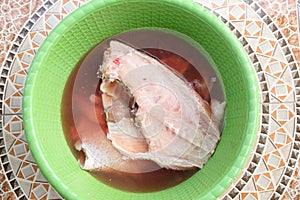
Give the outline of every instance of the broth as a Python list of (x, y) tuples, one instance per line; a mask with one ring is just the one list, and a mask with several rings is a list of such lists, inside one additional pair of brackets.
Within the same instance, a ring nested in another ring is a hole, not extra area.
[[(77, 124), (82, 124), (90, 130), (101, 129), (101, 134), (107, 134), (107, 128), (104, 111), (102, 104), (101, 92), (99, 88), (101, 81), (96, 75), (99, 66), (102, 62), (102, 55), (108, 44), (104, 42), (92, 49), (77, 65), (69, 78), (65, 88), (62, 104), (62, 118), (63, 128), (67, 142), (75, 157), (80, 160), (84, 157), (83, 152), (77, 151), (74, 147), (76, 142), (80, 140), (80, 133), (77, 132)], [(208, 102), (213, 98), (223, 101), (224, 99), (220, 83), (217, 80), (209, 90), (211, 77), (216, 77), (212, 68), (208, 61), (193, 47), (187, 44), (180, 38), (171, 34), (162, 31), (141, 29), (122, 33), (109, 39), (119, 39), (124, 41), (157, 58), (159, 61), (168, 65), (185, 78), (204, 99)], [(113, 187), (123, 190), (137, 192), (149, 192), (162, 190), (177, 185), (186, 180), (198, 171), (198, 169), (191, 169), (182, 171), (178, 170), (158, 169), (159, 170), (142, 173), (132, 173), (115, 170), (111, 170), (106, 172), (98, 171), (89, 172), (102, 182)], [(197, 87), (199, 82), (205, 87)], [(178, 48), (178, 42), (181, 43), (181, 48)], [(190, 51), (188, 55), (183, 57), (188, 51)]]

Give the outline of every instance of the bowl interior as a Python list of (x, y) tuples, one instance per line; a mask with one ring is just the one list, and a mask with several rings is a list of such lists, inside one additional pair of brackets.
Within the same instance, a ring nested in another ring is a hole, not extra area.
[[(228, 28), (213, 15), (202, 7), (189, 1), (147, 0), (143, 1), (133, 0), (123, 1), (117, 0), (90, 2), (74, 12), (59, 24), (46, 39), (36, 55), (27, 78), (23, 103), (23, 112), (26, 135), (32, 153), (41, 170), (47, 179), (64, 198), (71, 199), (148, 199), (215, 199), (226, 190), (242, 169), (251, 151), (258, 129), (259, 103), (259, 97), (255, 74), (247, 55), (238, 41)], [(100, 42), (115, 34), (125, 31), (145, 27), (166, 28), (180, 32), (192, 38), (200, 44), (209, 60), (214, 64), (216, 72), (222, 83), (225, 94), (225, 99), (227, 104), (223, 134), (215, 153), (204, 168), (182, 184), (162, 191), (150, 193), (134, 193), (117, 190), (106, 185), (95, 179), (87, 172), (81, 170), (65, 140), (61, 123), (61, 104), (64, 88), (68, 78), (77, 63), (88, 51)]]

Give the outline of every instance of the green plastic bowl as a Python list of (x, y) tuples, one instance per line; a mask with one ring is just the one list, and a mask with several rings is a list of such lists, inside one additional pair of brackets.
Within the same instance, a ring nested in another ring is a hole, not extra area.
[[(71, 14), (66, 18), (52, 31), (38, 51), (28, 73), (23, 101), (23, 114), (26, 136), (32, 153), (41, 171), (53, 187), (66, 199), (166, 199), (215, 199), (225, 191), (239, 175), (251, 153), (259, 126), (260, 105), (258, 87), (255, 72), (247, 55), (240, 43), (227, 27), (210, 12), (192, 1), (182, 0), (101, 0), (88, 3)], [(63, 91), (68, 78), (75, 66), (86, 53), (101, 41), (121, 32), (145, 27), (167, 28), (184, 34), (192, 38), (200, 44), (207, 53), (208, 58), (215, 64), (215, 70), (221, 81), (225, 94), (225, 99), (227, 104), (223, 134), (215, 153), (205, 167), (186, 181), (174, 187), (162, 191), (147, 193), (136, 193), (122, 191), (108, 186), (92, 177), (88, 172), (81, 170), (65, 139), (62, 127), (61, 116), (61, 108)]]

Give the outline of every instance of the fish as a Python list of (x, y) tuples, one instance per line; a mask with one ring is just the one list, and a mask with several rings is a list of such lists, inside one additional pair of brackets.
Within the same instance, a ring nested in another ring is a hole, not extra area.
[(108, 47), (103, 54), (103, 61), (98, 70), (98, 74), (102, 81), (100, 88), (102, 94), (102, 98), (108, 129), (107, 138), (111, 143), (112, 147), (122, 155), (131, 160), (144, 160), (152, 161), (162, 168), (177, 170), (183, 170), (197, 168), (202, 168), (207, 162), (213, 153), (220, 139), (221, 134), (220, 125), (224, 116), (226, 104), (227, 103), (212, 99), (210, 104), (196, 92), (191, 85), (181, 75), (177, 73), (164, 63), (152, 56), (129, 45), (117, 40), (111, 40)]

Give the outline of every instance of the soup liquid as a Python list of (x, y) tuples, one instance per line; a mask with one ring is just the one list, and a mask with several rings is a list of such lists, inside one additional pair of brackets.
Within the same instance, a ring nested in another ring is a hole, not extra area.
[[(83, 152), (77, 151), (74, 147), (77, 141), (79, 141), (81, 134), (77, 132), (76, 125), (78, 123), (84, 124), (87, 129), (92, 130), (100, 125), (103, 132), (102, 134), (107, 134), (107, 129), (101, 94), (99, 87), (101, 81), (96, 75), (99, 66), (102, 62), (103, 51), (108, 47), (105, 43), (101, 43), (90, 51), (77, 65), (68, 80), (64, 93), (62, 104), (62, 120), (65, 137), (76, 159), (84, 159)], [(155, 30), (137, 30), (120, 34), (113, 39), (120, 39), (127, 42), (133, 43), (143, 51), (156, 58), (161, 62), (166, 64), (184, 77), (195, 89), (203, 98), (209, 102), (212, 97), (212, 93), (218, 94), (215, 98), (222, 100), (221, 86), (219, 82), (215, 82), (213, 87), (210, 91), (207, 85), (212, 77), (216, 77), (210, 65), (198, 51), (194, 59), (202, 61), (200, 66), (194, 66), (184, 58), (176, 53), (168, 45), (157, 43), (158, 38), (160, 42), (163, 36), (169, 43), (174, 45), (174, 42), (182, 41), (182, 39), (174, 37), (174, 35), (168, 35), (167, 33)], [(102, 182), (113, 187), (123, 190), (135, 192), (148, 192), (162, 190), (177, 185), (186, 180), (199, 170), (195, 169), (180, 171), (176, 170), (160, 169), (155, 171), (143, 173), (131, 173), (119, 171), (113, 169), (108, 171), (95, 171), (89, 173)], [(149, 40), (149, 45), (145, 44), (145, 39)], [(201, 67), (203, 73), (200, 73), (199, 67)], [(203, 87), (196, 87), (201, 83)], [(202, 74), (207, 75), (205, 80)], [(190, 54), (196, 54), (193, 50)]]

